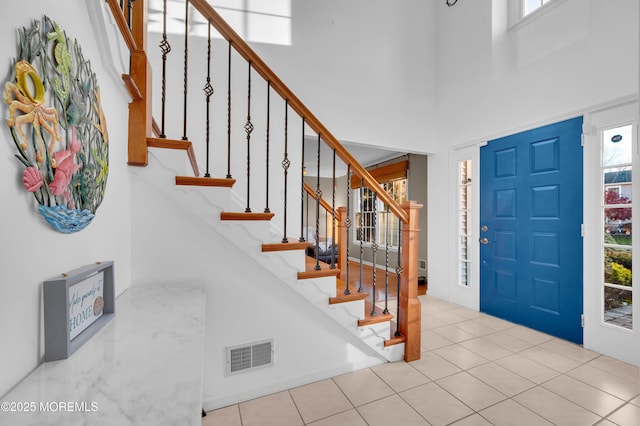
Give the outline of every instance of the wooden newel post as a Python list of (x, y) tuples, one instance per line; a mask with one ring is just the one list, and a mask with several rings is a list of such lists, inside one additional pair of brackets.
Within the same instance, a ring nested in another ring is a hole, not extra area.
[(421, 303), (418, 297), (417, 271), (418, 267), (419, 210), (424, 206), (414, 201), (407, 201), (400, 206), (408, 213), (409, 222), (402, 226), (402, 256), (401, 263), (402, 271), (400, 285), (400, 311), (398, 317), (399, 332), (406, 338), (404, 359), (408, 362), (420, 359), (421, 351)]
[(347, 258), (346, 249), (348, 243), (347, 238), (347, 228), (346, 224), (347, 216), (347, 211), (346, 207), (338, 207), (337, 212), (339, 217), (339, 221), (337, 226), (338, 230), (337, 234), (338, 240), (338, 247), (337, 268), (342, 271), (346, 271)]
[(147, 138), (152, 132), (152, 106), (151, 85), (152, 81), (151, 68), (146, 54), (147, 46), (147, 1), (139, 0), (133, 3), (131, 30), (137, 46), (136, 50), (131, 51), (129, 72), (143, 99), (134, 99), (129, 105), (128, 164), (136, 166), (147, 166)]

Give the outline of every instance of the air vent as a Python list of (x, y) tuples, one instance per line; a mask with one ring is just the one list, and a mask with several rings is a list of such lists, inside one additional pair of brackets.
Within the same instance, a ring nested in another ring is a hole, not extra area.
[(426, 264), (426, 260), (423, 260), (419, 259), (418, 262), (418, 269), (425, 270), (425, 272), (427, 267)]
[(267, 367), (273, 365), (273, 339), (262, 341), (227, 348), (227, 374), (232, 374), (255, 369)]

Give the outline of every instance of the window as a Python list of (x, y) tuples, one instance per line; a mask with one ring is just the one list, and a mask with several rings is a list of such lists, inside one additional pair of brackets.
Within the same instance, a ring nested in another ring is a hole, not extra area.
[(603, 131), (601, 135), (602, 169), (602, 212), (604, 236), (602, 253), (603, 271), (603, 285), (602, 294), (603, 320), (606, 324), (631, 330), (633, 329), (633, 315), (632, 310), (633, 300), (632, 263), (633, 256), (632, 243), (632, 215), (633, 209), (631, 193), (632, 178), (633, 130), (630, 124)]
[(472, 183), (471, 175), (472, 177), (471, 160), (461, 160), (458, 164), (459, 179), (458, 184), (458, 208), (457, 212), (458, 218), (458, 256), (459, 278), (459, 284), (467, 287), (471, 287), (471, 267), (470, 246), (469, 244), (472, 231), (471, 217)]
[[(397, 247), (399, 242), (398, 223), (399, 219), (392, 212), (388, 212), (386, 207), (377, 197), (375, 193), (368, 188), (365, 187), (355, 191), (354, 205), (356, 231), (354, 237), (357, 242), (361, 240), (366, 243), (376, 243), (383, 246)], [(399, 204), (405, 202), (407, 190), (407, 178), (399, 178), (387, 181), (381, 183), (382, 188)]]
[(552, 0), (521, 0), (523, 4), (522, 16), (527, 16), (527, 15), (543, 6), (543, 5), (548, 3)]
[(552, 10), (567, 0), (509, 0), (509, 18), (511, 30), (516, 30), (527, 23), (532, 21)]

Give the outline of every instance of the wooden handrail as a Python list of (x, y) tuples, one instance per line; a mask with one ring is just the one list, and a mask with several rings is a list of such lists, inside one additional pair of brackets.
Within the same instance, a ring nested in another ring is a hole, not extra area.
[[(331, 214), (332, 210), (333, 210), (331, 205), (325, 200), (322, 198), (320, 198), (320, 203), (321, 205), (325, 210)], [(310, 186), (306, 183), (305, 182), (303, 186), (305, 191), (315, 199), (315, 190)], [(340, 213), (336, 210), (335, 213), (335, 218), (338, 223), (341, 219)]]
[(223, 19), (206, 0), (189, 0), (191, 5), (203, 15), (222, 37), (231, 42), (234, 48), (245, 60), (250, 61), (253, 69), (266, 81), (270, 82), (272, 89), (288, 102), (289, 106), (299, 115), (305, 119), (305, 123), (315, 132), (321, 135), (321, 139), (331, 148), (335, 149), (336, 153), (346, 164), (351, 165), (351, 170), (363, 179), (367, 187), (377, 194), (379, 199), (404, 223), (408, 223), (409, 217), (407, 213), (380, 185), (370, 174), (342, 145), (315, 116), (264, 62), (258, 55)]
[(124, 13), (120, 7), (118, 0), (105, 0), (110, 8), (121, 34), (126, 44), (130, 51), (137, 49), (137, 45), (135, 41), (126, 19)]

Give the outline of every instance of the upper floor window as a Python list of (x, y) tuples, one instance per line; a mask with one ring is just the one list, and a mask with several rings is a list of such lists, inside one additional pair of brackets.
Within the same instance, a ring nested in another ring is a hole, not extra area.
[(544, 5), (552, 1), (553, 0), (521, 0), (523, 8), (522, 13), (523, 17), (538, 9)]

